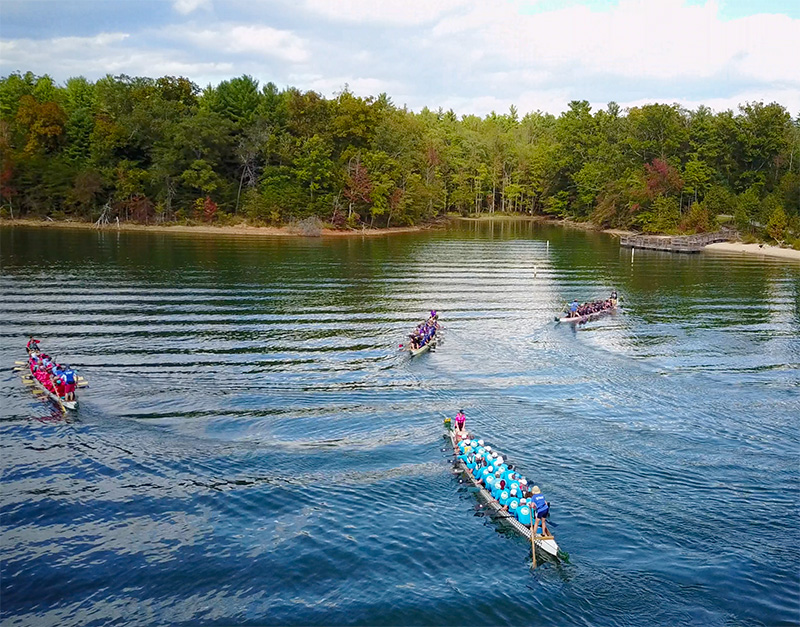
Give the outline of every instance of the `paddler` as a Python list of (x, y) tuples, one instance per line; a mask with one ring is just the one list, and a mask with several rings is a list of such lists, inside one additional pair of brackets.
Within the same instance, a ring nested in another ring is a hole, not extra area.
[(55, 388), (52, 382), (52, 364), (48, 364), (41, 368), (38, 374), (37, 378), (48, 391), (55, 393)]
[(27, 344), (26, 343), (26, 348), (29, 353), (34, 352), (38, 352), (39, 350), (38, 346), (40, 342), (31, 335)]
[(51, 380), (56, 393), (60, 399), (65, 399), (65, 391), (66, 379), (64, 376), (63, 366), (60, 364), (56, 364), (53, 369)]
[(547, 528), (546, 519), (549, 514), (549, 505), (546, 501), (538, 486), (534, 485), (527, 496), (531, 503), (532, 509), (535, 512), (533, 533), (535, 537), (540, 520), (542, 524), (542, 532), (545, 536), (550, 535)]

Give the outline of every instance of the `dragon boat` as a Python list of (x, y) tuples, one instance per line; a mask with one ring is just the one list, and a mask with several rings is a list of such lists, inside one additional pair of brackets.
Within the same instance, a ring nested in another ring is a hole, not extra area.
[(612, 306), (584, 315), (568, 317), (564, 316), (560, 317), (556, 315), (555, 319), (557, 322), (570, 323), (583, 323), (598, 318), (607, 314), (615, 312), (617, 309), (617, 300), (612, 298)]
[(414, 349), (410, 343), (406, 348), (401, 344), (401, 349), (407, 350), (412, 357), (416, 356), (428, 351), (433, 346), (434, 346), (440, 337), (440, 334), (438, 322), (438, 315), (435, 310), (432, 310), (430, 318), (426, 321), (418, 326), (416, 331), (409, 335), (409, 338), (413, 340), (414, 336), (419, 337), (419, 329), (425, 325), (428, 329), (432, 328), (432, 333), (424, 344)]
[[(477, 489), (476, 495), (493, 513), (498, 514), (494, 518), (530, 541), (532, 532), (530, 507), (526, 504), (520, 505), (518, 514), (513, 514), (503, 509), (503, 506), (494, 495), (475, 478), (467, 465), (464, 454), (456, 456), (455, 466), (468, 478), (473, 487)], [(561, 551), (553, 535), (537, 535), (534, 540), (535, 547), (554, 558), (566, 558), (567, 554)], [(458, 438), (448, 417), (445, 421), (447, 432), (446, 436), (455, 450), (458, 450)], [(477, 444), (478, 441), (473, 438), (469, 441)]]

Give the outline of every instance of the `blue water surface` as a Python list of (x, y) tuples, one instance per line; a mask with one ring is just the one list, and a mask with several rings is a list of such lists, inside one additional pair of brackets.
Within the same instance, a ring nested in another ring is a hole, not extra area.
[[(2, 228), (0, 254), (0, 456), (2, 460), (0, 616), (3, 626), (140, 625), (787, 625), (800, 623), (800, 429), (800, 263), (710, 252), (690, 256), (621, 249), (611, 236), (525, 222), (463, 223), (443, 231), (369, 238), (263, 238)], [(570, 562), (543, 560), (531, 570), (530, 544), (476, 510), (478, 502), (450, 465), (441, 421), (464, 408), (468, 428), (495, 446), (541, 487), (551, 504), (555, 535)], [(12, 369), (30, 333), (89, 380), (77, 413), (65, 416), (53, 405), (36, 398)], [(623, 298), (621, 311), (579, 327), (553, 322), (566, 300), (606, 297), (615, 288)], [(430, 307), (441, 311), (444, 339), (435, 351), (411, 359), (397, 347)]]

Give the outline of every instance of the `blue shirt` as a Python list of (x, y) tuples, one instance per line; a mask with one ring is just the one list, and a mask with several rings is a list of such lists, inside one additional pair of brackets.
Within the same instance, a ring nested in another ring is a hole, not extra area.
[(543, 494), (539, 493), (540, 494), (534, 494), (532, 498), (533, 503), (536, 508), (536, 513), (543, 513), (548, 511), (549, 507), (546, 502), (545, 498)]

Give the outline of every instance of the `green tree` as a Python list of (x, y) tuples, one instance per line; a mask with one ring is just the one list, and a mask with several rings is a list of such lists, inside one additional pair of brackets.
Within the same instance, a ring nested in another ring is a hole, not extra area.
[(780, 245), (782, 245), (787, 236), (788, 218), (786, 213), (781, 205), (776, 203), (772, 209), (766, 227), (767, 234)]

